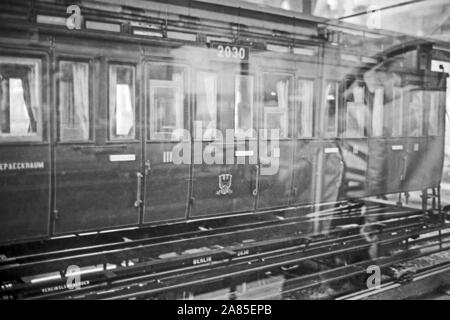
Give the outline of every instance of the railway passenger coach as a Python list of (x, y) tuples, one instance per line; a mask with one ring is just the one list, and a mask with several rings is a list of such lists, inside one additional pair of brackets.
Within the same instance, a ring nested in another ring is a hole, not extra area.
[[(333, 204), (340, 200), (431, 188), (439, 186), (443, 162), (446, 74), (431, 71), (432, 43), (400, 35), (325, 24), (319, 18), (282, 16), (279, 12), (263, 13), (211, 3), (206, 6), (191, 0), (189, 8), (176, 1), (172, 3), (129, 1), (129, 6), (107, 4), (103, 1), (80, 1), (79, 6), (82, 18), (79, 30), (67, 28), (67, 8), (59, 1), (39, 0), (35, 1), (1, 1), (0, 13), (0, 242), (12, 242), (67, 234), (244, 213), (323, 203)], [(265, 28), (257, 27), (263, 18)]]

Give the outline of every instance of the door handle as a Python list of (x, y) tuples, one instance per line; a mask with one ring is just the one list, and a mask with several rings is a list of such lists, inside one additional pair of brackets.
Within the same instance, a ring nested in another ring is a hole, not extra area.
[(402, 167), (400, 179), (401, 181), (405, 180), (406, 176), (407, 162), (406, 157), (408, 156), (406, 156), (402, 158)]
[(258, 164), (256, 166), (255, 164), (256, 172), (255, 187), (252, 192), (253, 196), (257, 196), (259, 191), (259, 174), (260, 168)]
[(151, 169), (152, 171), (150, 160), (146, 160), (145, 163), (145, 174), (146, 176), (150, 174), (151, 174)]
[(137, 195), (136, 200), (134, 204), (135, 207), (138, 208), (142, 205), (143, 202), (141, 198), (141, 194), (142, 178), (144, 177), (141, 172), (137, 172), (136, 177), (137, 175)]

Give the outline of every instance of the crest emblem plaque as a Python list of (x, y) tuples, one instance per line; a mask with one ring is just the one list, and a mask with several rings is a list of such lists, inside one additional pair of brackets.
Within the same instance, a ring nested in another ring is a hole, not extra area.
[(219, 175), (219, 190), (215, 193), (218, 195), (224, 195), (231, 194), (234, 192), (231, 190), (232, 180), (232, 175), (230, 174), (223, 174)]

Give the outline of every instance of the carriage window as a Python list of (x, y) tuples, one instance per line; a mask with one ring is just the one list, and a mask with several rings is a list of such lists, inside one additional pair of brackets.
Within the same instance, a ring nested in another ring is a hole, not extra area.
[(237, 75), (235, 78), (235, 110), (234, 114), (235, 120), (235, 133), (237, 136), (242, 135), (247, 135), (253, 127), (253, 77), (251, 76)]
[(398, 137), (402, 136), (403, 132), (403, 99), (402, 88), (398, 87), (394, 87), (393, 92), (392, 106), (391, 121), (391, 136), (394, 137)]
[(430, 136), (434, 136), (438, 135), (439, 123), (439, 92), (429, 92), (429, 107), (428, 128), (428, 135)]
[(298, 83), (299, 103), (299, 107), (296, 114), (297, 134), (297, 138), (308, 137), (312, 137), (313, 133), (313, 110), (314, 88), (314, 82), (309, 80), (299, 80)]
[(135, 120), (134, 97), (134, 86), (135, 72), (134, 67), (119, 65), (111, 65), (109, 71), (109, 116), (110, 114), (109, 124), (110, 140), (125, 139), (131, 139), (135, 137)]
[(40, 120), (41, 113), (40, 108), (40, 104), (39, 87), (40, 83), (39, 78), (39, 67), (40, 65), (38, 60), (9, 58), (0, 58), (0, 139), (15, 138), (22, 137), (27, 138), (38, 137), (41, 125)]
[(372, 136), (376, 137), (380, 137), (383, 136), (384, 113), (384, 87), (377, 87), (374, 91), (373, 101), (372, 122)]
[(423, 131), (423, 91), (410, 91), (410, 99), (408, 116), (409, 120), (408, 131), (408, 136), (413, 137), (417, 137), (422, 135)]
[(326, 137), (337, 137), (338, 121), (338, 114), (339, 92), (339, 88), (338, 83), (334, 82), (329, 82), (326, 87), (325, 98), (324, 122), (325, 128), (324, 132)]
[(60, 137), (62, 141), (82, 141), (90, 139), (89, 87), (89, 64), (84, 62), (60, 61), (59, 64), (60, 73), (59, 86), (59, 101), (60, 123)]
[(364, 137), (366, 134), (366, 115), (368, 111), (367, 106), (364, 101), (365, 91), (365, 87), (361, 83), (355, 82), (346, 92), (346, 134), (347, 137)]
[[(206, 139), (211, 139), (215, 137), (217, 126), (217, 76), (215, 73), (205, 72), (198, 72), (196, 80), (196, 121), (200, 122), (202, 130), (202, 133), (196, 132), (195, 137), (199, 139), (203, 138)], [(194, 129), (198, 129), (196, 125)]]
[[(165, 64), (152, 64), (149, 69), (150, 73), (149, 90), (149, 108), (148, 117), (150, 131), (148, 139), (157, 139), (170, 140), (173, 138), (181, 138), (178, 134), (180, 130), (184, 128), (184, 106), (185, 102), (184, 93), (184, 68)], [(177, 134), (177, 137), (172, 137), (172, 134)]]
[(279, 131), (280, 138), (284, 138), (288, 136), (288, 114), (290, 91), (290, 85), (292, 82), (292, 77), (288, 75), (283, 75), (265, 74), (264, 77), (263, 101), (264, 105), (264, 127), (270, 136), (270, 130), (274, 129), (278, 129)]

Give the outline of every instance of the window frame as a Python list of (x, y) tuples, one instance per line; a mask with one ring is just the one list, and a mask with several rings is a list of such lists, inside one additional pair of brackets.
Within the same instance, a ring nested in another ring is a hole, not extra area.
[(194, 81), (195, 86), (193, 94), (194, 104), (193, 113), (192, 117), (194, 122), (198, 121), (197, 115), (198, 109), (199, 111), (198, 104), (198, 78), (199, 74), (207, 74), (214, 75), (216, 92), (215, 99), (215, 128), (214, 135), (209, 137), (204, 137), (203, 126), (202, 129), (202, 135), (203, 136), (199, 137), (196, 131), (196, 126), (193, 126), (192, 133), (194, 140), (199, 141), (213, 141), (217, 139), (217, 131), (220, 131), (220, 122), (221, 117), (220, 110), (220, 89), (221, 89), (219, 76), (220, 72), (214, 69), (198, 69), (193, 72), (195, 78)]
[[(408, 108), (407, 113), (408, 111), (408, 123), (406, 136), (409, 138), (420, 138), (425, 136), (424, 131), (425, 102), (425, 98), (424, 91), (422, 88), (414, 88), (410, 90), (409, 89), (410, 98), (408, 102), (407, 101)], [(411, 124), (412, 119), (411, 114), (412, 116), (411, 108), (412, 100), (415, 94), (416, 94), (419, 93), (420, 99), (420, 118), (419, 127), (420, 131), (418, 135), (412, 135), (411, 132), (412, 127)]]
[[(57, 73), (55, 96), (56, 106), (56, 142), (60, 144), (94, 144), (96, 139), (95, 121), (94, 102), (94, 90), (93, 86), (94, 82), (93, 78), (94, 70), (93, 59), (89, 57), (85, 57), (65, 55), (60, 56), (56, 57), (55, 62)], [(84, 63), (88, 64), (89, 75), (88, 76), (89, 89), (88, 98), (89, 122), (89, 139), (63, 140), (62, 137), (62, 129), (61, 125), (62, 117), (59, 98), (60, 94), (60, 74), (61, 70), (60, 66), (61, 62)]]
[[(132, 62), (125, 62), (112, 60), (107, 62), (107, 136), (107, 142), (113, 143), (116, 142), (138, 141), (139, 127), (139, 108), (137, 104), (139, 95), (138, 94), (137, 64)], [(134, 115), (133, 120), (133, 134), (131, 137), (117, 138), (113, 138), (112, 127), (112, 123), (113, 119), (112, 117), (110, 101), (111, 97), (111, 74), (110, 74), (112, 66), (119, 67), (127, 67), (133, 69), (133, 86), (131, 91), (132, 95), (133, 111)]]
[[(404, 106), (404, 97), (403, 90), (404, 86), (393, 86), (392, 89), (394, 100), (393, 98), (392, 104), (392, 108), (390, 116), (391, 121), (390, 124), (390, 132), (389, 137), (392, 138), (403, 138), (406, 136), (405, 133), (405, 124), (404, 111), (405, 113)], [(399, 133), (398, 135), (394, 135), (394, 124), (393, 120), (397, 117), (395, 117), (395, 113), (396, 105), (399, 104), (401, 108), (400, 107), (400, 112), (398, 118), (401, 120), (397, 122), (400, 124)], [(395, 95), (396, 90), (400, 92), (400, 99), (396, 99), (396, 93)], [(394, 104), (394, 101), (398, 101), (398, 102)]]
[[(296, 137), (293, 132), (294, 126), (290, 120), (290, 116), (292, 115), (292, 109), (295, 113), (296, 104), (298, 103), (295, 98), (297, 91), (296, 85), (298, 76), (296, 75), (294, 71), (290, 72), (292, 70), (282, 70), (275, 69), (271, 70), (266, 70), (261, 73), (261, 101), (262, 123), (262, 128), (260, 129), (267, 130), (267, 114), (279, 114), (283, 113), (285, 117), (286, 129), (286, 134), (283, 136), (280, 135), (279, 140), (290, 140)], [(284, 76), (288, 78), (288, 93), (287, 106), (284, 112), (277, 107), (266, 106), (264, 99), (265, 91), (265, 75), (280, 76)], [(265, 130), (263, 137), (266, 140), (270, 140), (270, 134)], [(270, 109), (267, 113), (266, 109)]]
[[(441, 111), (441, 99), (442, 91), (438, 90), (430, 90), (425, 92), (428, 97), (429, 101), (427, 101), (428, 109), (427, 107), (426, 114), (427, 114), (426, 121), (426, 125), (427, 131), (425, 136), (432, 137), (439, 137), (441, 128), (441, 122), (439, 118)], [(434, 133), (430, 133), (430, 127), (431, 118), (430, 120), (432, 101), (435, 101), (436, 109), (436, 118), (433, 120), (436, 120), (436, 128)]]
[[(339, 115), (341, 111), (339, 107), (341, 102), (342, 97), (341, 88), (341, 81), (333, 79), (327, 79), (323, 82), (325, 83), (323, 94), (321, 98), (321, 106), (320, 115), (324, 115), (318, 119), (321, 123), (321, 129), (320, 137), (326, 139), (336, 139), (340, 138), (339, 129)], [(326, 94), (328, 94), (327, 90), (328, 84), (334, 84), (337, 97), (335, 97), (335, 118), (334, 123), (335, 129), (333, 135), (328, 135), (328, 127), (329, 119), (327, 111), (328, 111), (328, 100)]]
[(14, 57), (9, 55), (3, 54), (0, 57), (0, 63), (10, 64), (27, 65), (34, 65), (36, 72), (36, 84), (35, 88), (36, 92), (36, 100), (39, 111), (36, 117), (37, 126), (36, 127), (36, 133), (31, 134), (21, 135), (4, 134), (0, 133), (0, 143), (17, 142), (44, 142), (44, 126), (43, 122), (45, 117), (43, 107), (44, 109), (43, 97), (46, 91), (43, 87), (43, 58), (41, 57), (20, 56)]
[[(253, 136), (256, 129), (257, 120), (255, 120), (256, 90), (257, 86), (256, 77), (253, 73), (246, 73), (238, 72), (234, 74), (234, 99), (233, 105), (234, 103), (233, 110), (233, 126), (234, 136), (236, 139), (240, 139), (244, 138), (246, 139), (257, 138)], [(250, 116), (251, 124), (250, 129), (252, 133), (251, 137), (244, 133), (244, 131), (240, 132), (237, 130), (240, 129), (237, 125), (238, 121), (237, 104), (237, 94), (236, 96), (237, 78), (242, 77), (246, 78), (251, 79), (251, 102), (250, 111), (251, 115)], [(228, 128), (220, 128), (223, 129), (230, 129)]]
[[(369, 137), (372, 138), (376, 139), (385, 138), (387, 137), (386, 133), (385, 124), (386, 111), (385, 104), (385, 93), (386, 89), (385, 86), (379, 86), (375, 87), (371, 101), (370, 112), (370, 124)], [(381, 121), (381, 134), (377, 135), (374, 134), (374, 122), (375, 96), (378, 89), (381, 89), (382, 95), (382, 102), (381, 106), (382, 110)]]
[[(351, 85), (352, 88), (354, 84), (358, 85), (362, 84), (363, 96), (363, 102), (362, 106), (366, 108), (363, 112), (363, 123), (362, 131), (363, 129), (362, 135), (350, 135), (348, 129), (349, 131), (349, 112), (348, 103), (351, 102), (347, 100), (344, 94), (342, 94), (342, 100), (343, 104), (342, 105), (343, 107), (341, 111), (345, 114), (342, 121), (345, 121), (345, 124), (343, 132), (343, 137), (347, 139), (365, 139), (369, 137), (369, 135), (372, 118), (369, 110), (370, 106), (367, 85), (363, 80), (359, 79), (353, 79), (353, 83)], [(352, 79), (345, 79), (346, 89), (347, 87), (347, 83)], [(354, 90), (352, 93), (354, 101), (355, 100), (354, 95)]]
[(190, 75), (191, 75), (189, 65), (178, 61), (169, 60), (160, 60), (146, 59), (142, 64), (144, 77), (144, 81), (143, 83), (145, 87), (143, 91), (144, 97), (144, 104), (142, 114), (144, 118), (144, 127), (143, 132), (145, 142), (171, 142), (189, 140), (188, 137), (181, 137), (175, 140), (174, 139), (165, 137), (152, 137), (152, 125), (150, 115), (152, 107), (150, 93), (150, 87), (151, 81), (162, 81), (155, 79), (150, 79), (151, 75), (151, 65), (169, 66), (182, 69), (183, 71), (183, 78), (182, 76), (183, 83), (182, 90), (183, 103), (181, 111), (182, 119), (182, 128), (179, 128), (186, 132), (190, 132), (191, 103), (190, 98), (190, 87), (188, 83), (191, 78)]
[[(294, 132), (293, 134), (293, 138), (301, 140), (309, 140), (313, 139), (317, 137), (316, 132), (316, 111), (315, 113), (316, 107), (317, 81), (316, 78), (309, 77), (295, 76), (294, 83), (295, 86), (294, 91), (294, 110), (293, 114), (294, 122), (293, 128)], [(311, 110), (311, 130), (310, 128), (311, 133), (310, 136), (299, 136), (298, 131), (299, 125), (297, 116), (300, 108), (300, 102), (301, 104), (300, 98), (299, 85), (301, 81), (311, 82), (313, 91), (312, 93)]]

